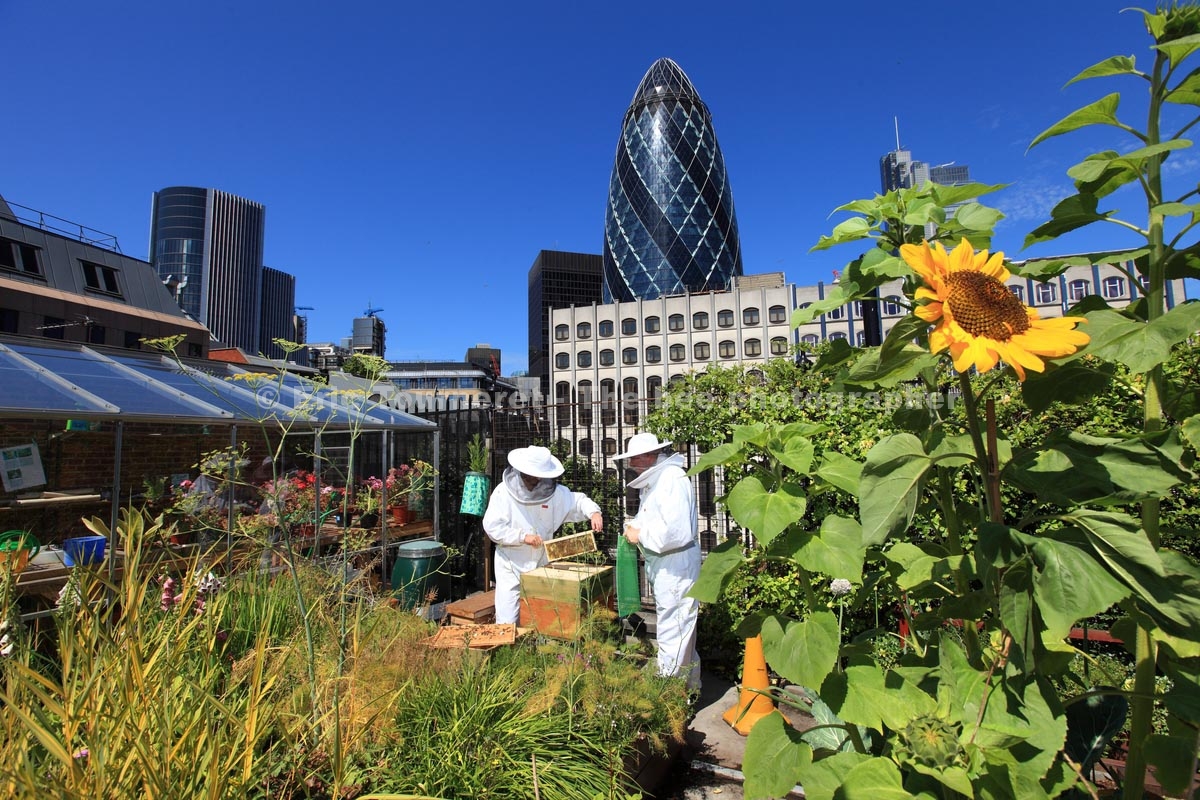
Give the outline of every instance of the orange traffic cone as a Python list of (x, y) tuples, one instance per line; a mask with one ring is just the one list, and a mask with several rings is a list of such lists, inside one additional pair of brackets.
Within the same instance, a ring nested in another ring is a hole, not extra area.
[(774, 701), (767, 695), (754, 690), (767, 690), (769, 686), (768, 673), (764, 656), (762, 639), (760, 635), (746, 639), (746, 644), (741, 689), (738, 702), (723, 715), (723, 719), (738, 733), (745, 737), (759, 720), (776, 710)]

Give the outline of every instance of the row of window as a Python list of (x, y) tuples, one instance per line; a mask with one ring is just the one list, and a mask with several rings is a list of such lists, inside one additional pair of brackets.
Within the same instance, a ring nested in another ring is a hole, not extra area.
[[(116, 344), (118, 331), (114, 331), (85, 319), (72, 321), (52, 316), (43, 316), (41, 324), (37, 326), (38, 332), (45, 338), (65, 340), (67, 330), (71, 328), (83, 328), (83, 335), (79, 338), (86, 343), (99, 345)], [(14, 309), (0, 308), (0, 333), (19, 334), (19, 312)], [(122, 347), (132, 349), (141, 349), (142, 331), (123, 331)], [(189, 341), (187, 355), (191, 357), (200, 357), (202, 353), (202, 345)]]
[[(788, 312), (784, 305), (775, 305), (768, 308), (768, 321), (772, 324), (784, 324), (788, 322)], [(710, 316), (708, 312), (699, 311), (692, 314), (692, 330), (707, 330), (710, 326)], [(761, 323), (760, 311), (757, 307), (742, 309), (743, 326), (755, 326)], [(730, 328), (735, 326), (734, 310), (722, 309), (717, 312), (717, 326), (721, 328)], [(667, 330), (671, 332), (681, 332), (685, 330), (685, 314), (671, 314), (667, 320)], [(648, 334), (660, 333), (662, 329), (660, 316), (647, 316), (643, 321), (643, 331)], [(610, 320), (602, 320), (595, 325), (598, 338), (611, 338), (614, 334), (614, 323)], [(636, 318), (626, 318), (621, 321), (621, 333), (625, 336), (638, 334), (638, 327)], [(592, 322), (579, 322), (576, 327), (576, 339), (590, 339), (592, 335)], [(560, 324), (555, 327), (555, 341), (565, 341), (570, 339), (570, 325)]]
[[(709, 342), (697, 342), (692, 345), (692, 360), (703, 361), (712, 358), (712, 348)], [(737, 342), (723, 339), (717, 346), (718, 357), (722, 359), (732, 359), (737, 357)], [(761, 357), (763, 352), (761, 339), (751, 338), (743, 342), (743, 356), (748, 357)], [(788, 338), (780, 336), (770, 339), (770, 353), (774, 356), (786, 355), (789, 351)], [(683, 343), (669, 345), (668, 356), (671, 362), (681, 362), (687, 360), (687, 348)], [(656, 344), (645, 348), (644, 362), (649, 364), (662, 363), (663, 348)], [(621, 350), (621, 362), (626, 365), (638, 364), (638, 350), (632, 346)], [(615, 352), (611, 349), (603, 349), (598, 352), (598, 365), (602, 367), (615, 365)], [(589, 349), (576, 353), (576, 367), (589, 369), (592, 365), (592, 353)], [(570, 369), (570, 354), (561, 351), (555, 355), (555, 369)]]
[[(0, 237), (0, 269), (40, 276), (44, 275), (40, 263), (39, 248), (22, 242)], [(118, 279), (118, 270), (113, 267), (79, 259), (86, 287), (91, 290), (121, 297), (121, 291)]]

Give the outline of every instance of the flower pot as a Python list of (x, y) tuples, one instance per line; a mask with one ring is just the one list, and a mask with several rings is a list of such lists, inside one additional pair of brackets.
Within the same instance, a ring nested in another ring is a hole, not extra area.
[(30, 558), (36, 556), (40, 549), (38, 542), (31, 534), (18, 530), (11, 530), (0, 535), (0, 572), (9, 569), (15, 574), (19, 573), (25, 569)]
[(189, 545), (195, 542), (196, 535), (195, 531), (188, 530), (186, 531), (180, 531), (170, 534), (168, 538), (171, 544), (180, 545)]
[(378, 527), (379, 523), (379, 513), (374, 511), (372, 512), (366, 512), (361, 514), (359, 520), (359, 527), (367, 529), (373, 529)]
[(404, 525), (412, 521), (413, 513), (406, 505), (390, 506), (390, 510), (394, 524)]
[(482, 473), (471, 471), (465, 475), (460, 511), (460, 513), (482, 517), (485, 513), (490, 485), (490, 477)]
[(72, 538), (64, 541), (62, 545), (64, 564), (69, 567), (94, 565), (103, 562), (107, 538), (97, 535)]

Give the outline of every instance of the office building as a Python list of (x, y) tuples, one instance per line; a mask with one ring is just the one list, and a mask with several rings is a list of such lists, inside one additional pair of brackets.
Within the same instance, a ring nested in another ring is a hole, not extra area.
[(260, 296), (260, 344), (259, 353), (267, 358), (278, 359), (289, 358), (284, 348), (274, 342), (277, 338), (293, 342), (304, 341), (297, 329), (295, 311), (295, 277), (288, 273), (265, 266), (262, 269), (262, 280)]
[(141, 349), (141, 340), (184, 335), (177, 352), (185, 357), (206, 357), (211, 336), (203, 325), (185, 315), (149, 263), (120, 254), (115, 238), (89, 227), (14, 203), (9, 204), (0, 196), (0, 333), (61, 340), (67, 342)]
[(170, 187), (154, 193), (150, 242), (150, 260), (162, 280), (177, 282), (179, 303), (185, 312), (205, 325), (220, 342), (252, 354), (262, 351), (261, 305), (265, 212), (264, 205), (218, 190), (190, 187)]
[(591, 304), (602, 300), (603, 261), (600, 255), (544, 250), (539, 252), (528, 272), (528, 326), (529, 374), (539, 379), (542, 395), (547, 396), (549, 389), (549, 364), (550, 350), (549, 313), (552, 309)]
[(364, 316), (353, 319), (352, 332), (349, 349), (356, 353), (384, 357), (386, 345), (386, 325), (374, 312), (383, 309), (373, 309)]
[(611, 175), (605, 221), (603, 302), (625, 302), (730, 288), (732, 278), (743, 274), (742, 257), (731, 187), (709, 110), (682, 69), (669, 58), (657, 60), (643, 77), (626, 112)]

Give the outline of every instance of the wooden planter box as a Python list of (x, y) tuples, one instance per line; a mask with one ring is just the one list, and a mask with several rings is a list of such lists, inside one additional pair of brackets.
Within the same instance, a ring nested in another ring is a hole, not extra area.
[(614, 571), (612, 567), (566, 562), (535, 569), (521, 575), (520, 626), (532, 628), (543, 635), (555, 638), (570, 639), (577, 637), (582, 621), (599, 605), (615, 611)]

